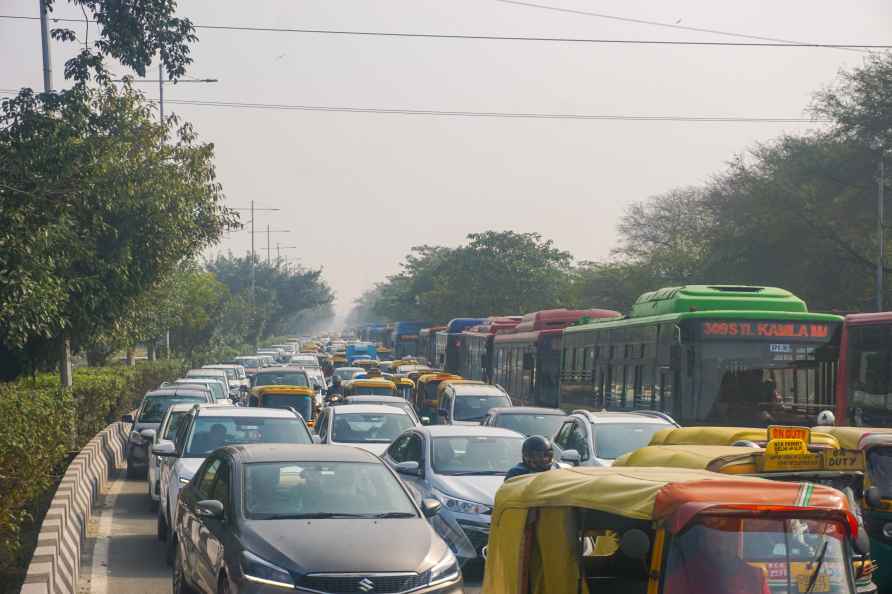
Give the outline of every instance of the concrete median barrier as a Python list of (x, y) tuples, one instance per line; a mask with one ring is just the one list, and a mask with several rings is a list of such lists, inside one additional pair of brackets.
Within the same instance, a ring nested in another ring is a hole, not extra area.
[(108, 426), (83, 447), (68, 467), (60, 483), (42, 523), (36, 546), (21, 592), (25, 594), (75, 594), (78, 586), (80, 557), (94, 503), (108, 481), (111, 470), (124, 462), (123, 451), (128, 436), (125, 423), (117, 422)]

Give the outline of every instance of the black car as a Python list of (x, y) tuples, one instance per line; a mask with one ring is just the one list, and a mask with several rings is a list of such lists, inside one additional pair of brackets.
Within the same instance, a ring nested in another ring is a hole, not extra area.
[(490, 409), (486, 417), (481, 423), (483, 425), (510, 429), (525, 435), (540, 435), (551, 439), (567, 417), (565, 412), (559, 409), (536, 407), (502, 407)]
[(441, 509), (438, 500), (423, 500), (420, 508), (390, 468), (374, 455), (353, 447), (273, 444), (227, 446), (213, 452), (179, 493), (172, 592), (232, 593), (325, 592), (372, 594), (411, 592), (421, 594), (459, 594), (463, 591), (461, 571), (454, 555), (426, 520)]

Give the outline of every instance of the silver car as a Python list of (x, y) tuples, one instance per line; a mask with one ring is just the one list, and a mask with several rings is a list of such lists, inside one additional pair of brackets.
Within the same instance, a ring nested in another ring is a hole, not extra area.
[(443, 425), (411, 428), (395, 439), (383, 456), (384, 460), (396, 470), (418, 500), (431, 497), (438, 499), (444, 505), (435, 527), (462, 561), (481, 558), (482, 548), (487, 544), (494, 498), (508, 470), (521, 461), (522, 435), (507, 429), (480, 426)]
[(349, 445), (367, 450), (376, 455), (381, 455), (395, 438), (401, 435), (405, 430), (418, 424), (416, 420), (402, 409), (382, 404), (345, 404), (324, 408), (314, 427), (322, 443), (329, 444)]

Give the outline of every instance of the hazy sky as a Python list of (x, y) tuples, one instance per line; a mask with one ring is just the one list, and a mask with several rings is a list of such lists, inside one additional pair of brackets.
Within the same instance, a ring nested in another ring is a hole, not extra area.
[[(807, 126), (757, 123), (695, 123), (483, 118), (271, 110), (166, 104), (166, 108), (194, 123), (202, 137), (216, 144), (216, 167), (230, 206), (246, 207), (253, 198), (258, 206), (281, 208), (274, 216), (258, 216), (257, 224), (293, 232), (273, 235), (272, 243), (299, 246), (282, 253), (308, 267), (322, 267), (337, 295), (336, 309), (343, 314), (361, 292), (397, 269), (409, 247), (423, 243), (456, 245), (470, 232), (492, 229), (538, 231), (581, 260), (604, 258), (615, 242), (615, 224), (627, 204), (678, 186), (703, 183), (735, 154), (785, 131), (805, 130)], [(832, 81), (840, 68), (860, 65), (863, 53), (833, 49), (571, 44), (567, 43), (368, 37), (201, 29), (191, 76), (220, 78), (219, 84), (166, 85), (165, 98), (275, 104), (446, 110), (451, 111), (649, 115), (802, 117), (813, 92)], [(729, 37), (514, 5), (493, 0), (181, 0), (179, 12), (197, 24), (511, 36), (549, 36), (647, 40), (736, 41)], [(832, 43), (892, 43), (892, 3), (887, 0), (752, 0), (748, 1), (528, 0), (535, 3), (639, 19), (800, 41)], [(42, 86), (38, 22), (0, 19), (0, 89)], [(38, 0), (1, 0), (2, 14), (37, 15)], [(231, 234), (217, 249), (245, 253), (251, 241), (248, 232)], [(54, 82), (61, 87), (64, 58), (75, 48), (53, 44)], [(82, 16), (59, 0), (55, 16)], [(155, 85), (142, 85), (150, 97), (158, 96)]]

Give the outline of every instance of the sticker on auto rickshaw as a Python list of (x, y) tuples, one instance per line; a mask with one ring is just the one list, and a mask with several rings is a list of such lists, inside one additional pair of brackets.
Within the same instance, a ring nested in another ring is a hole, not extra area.
[(799, 439), (775, 439), (768, 442), (764, 455), (761, 459), (762, 466), (761, 471), (766, 472), (791, 471), (820, 469), (822, 464), (821, 454), (812, 453), (807, 450), (806, 443)]
[(824, 470), (845, 471), (863, 471), (865, 466), (864, 459), (864, 452), (861, 450), (838, 449), (821, 450), (822, 464)]
[(811, 431), (809, 427), (787, 426), (775, 425), (768, 427), (767, 432), (768, 441), (780, 439), (794, 439), (799, 440), (807, 444), (811, 442)]

